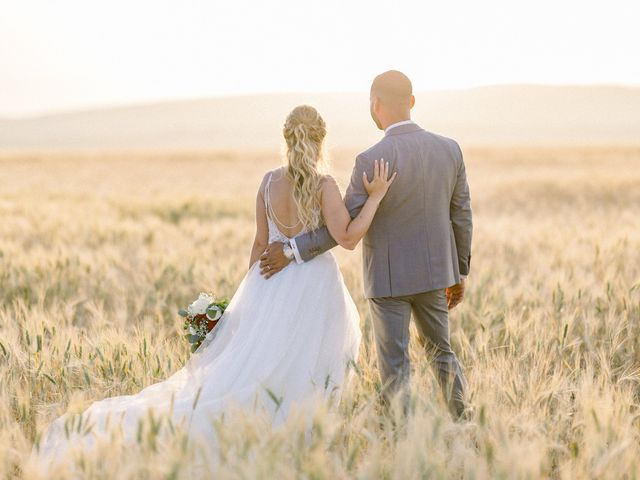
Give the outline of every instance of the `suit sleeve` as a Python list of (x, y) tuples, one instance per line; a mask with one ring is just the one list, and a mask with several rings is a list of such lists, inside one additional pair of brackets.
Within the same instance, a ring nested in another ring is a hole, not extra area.
[(460, 275), (468, 275), (470, 269), (472, 230), (472, 212), (471, 208), (469, 186), (467, 181), (465, 165), (460, 147), (456, 144), (457, 153), (459, 161), (457, 172), (457, 176), (450, 204), (450, 217), (453, 229), (457, 250)]
[(326, 225), (319, 228), (296, 237), (297, 238), (291, 240), (291, 245), (294, 250), (294, 254), (296, 258), (297, 263), (302, 263), (311, 260), (315, 257), (329, 250), (337, 245), (337, 243), (330, 234)]
[[(315, 230), (296, 237), (292, 244), (298, 264), (303, 261), (308, 261), (336, 246), (337, 242), (331, 237), (326, 225)], [(363, 153), (356, 157), (356, 163), (353, 169), (351, 179), (345, 195), (345, 203), (351, 217), (354, 218), (359, 214), (368, 197), (362, 178), (362, 173), (365, 171), (369, 172), (369, 163)]]
[(350, 215), (352, 219), (358, 215), (366, 202), (368, 198), (368, 194), (364, 186), (363, 178), (363, 172), (367, 172), (368, 178), (371, 178), (372, 166), (364, 154), (359, 154), (356, 159), (356, 163), (353, 170), (349, 185), (345, 195), (345, 203)]

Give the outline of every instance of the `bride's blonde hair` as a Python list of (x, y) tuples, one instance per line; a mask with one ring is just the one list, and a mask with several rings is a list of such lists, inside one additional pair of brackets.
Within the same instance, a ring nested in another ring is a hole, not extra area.
[(299, 219), (304, 228), (315, 229), (323, 223), (321, 212), (320, 197), (320, 189), (323, 175), (326, 170), (323, 148), (323, 141), (326, 134), (326, 124), (315, 108), (307, 105), (302, 105), (293, 109), (287, 117), (284, 125), (283, 132), (287, 147), (286, 156), (288, 162), (287, 175), (293, 185), (293, 195), (297, 208)]

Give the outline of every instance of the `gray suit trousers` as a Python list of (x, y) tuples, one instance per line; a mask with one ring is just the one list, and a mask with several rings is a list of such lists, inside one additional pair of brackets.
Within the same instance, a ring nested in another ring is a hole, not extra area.
[(409, 344), (409, 325), (412, 312), (422, 345), (434, 348), (433, 361), (439, 382), (452, 415), (457, 418), (464, 412), (467, 383), (458, 360), (450, 345), (447, 301), (444, 289), (439, 289), (407, 296), (371, 298), (369, 302), (373, 323), (380, 375), (383, 386), (382, 395), (388, 402), (394, 394), (402, 389), (404, 395), (410, 379)]

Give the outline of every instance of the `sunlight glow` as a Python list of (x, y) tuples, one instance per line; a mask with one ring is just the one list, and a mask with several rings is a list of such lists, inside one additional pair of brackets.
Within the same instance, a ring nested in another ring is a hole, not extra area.
[(507, 0), (444, 2), (406, 1), (341, 1), (303, 2), (292, 0), (265, 2), (242, 0), (227, 2), (196, 0), (177, 2), (162, 0), (110, 1), (64, 0), (53, 2), (33, 0), (0, 0), (3, 14), (0, 20), (0, 116), (17, 116), (64, 109), (165, 99), (275, 92), (367, 91), (373, 75), (390, 68), (402, 69), (413, 79), (415, 90), (463, 88), (487, 84), (524, 83), (563, 84), (640, 84), (640, 63), (635, 59), (640, 38), (635, 19), (640, 18), (640, 3), (620, 0), (606, 2), (574, 1), (511, 2)]

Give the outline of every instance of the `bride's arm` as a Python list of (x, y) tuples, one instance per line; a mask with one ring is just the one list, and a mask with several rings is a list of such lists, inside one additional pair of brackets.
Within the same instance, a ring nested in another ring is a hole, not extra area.
[(353, 250), (368, 230), (380, 203), (397, 174), (396, 172), (389, 179), (389, 163), (376, 160), (374, 166), (374, 175), (373, 180), (369, 182), (365, 172), (362, 179), (369, 196), (357, 216), (352, 219), (343, 200), (338, 185), (331, 176), (324, 183), (322, 189), (322, 211), (325, 223), (331, 235), (336, 242), (346, 249)]
[(265, 176), (258, 191), (256, 198), (256, 232), (250, 256), (249, 270), (268, 246), (268, 226), (265, 203), (264, 201), (263, 190), (266, 180), (266, 176)]

